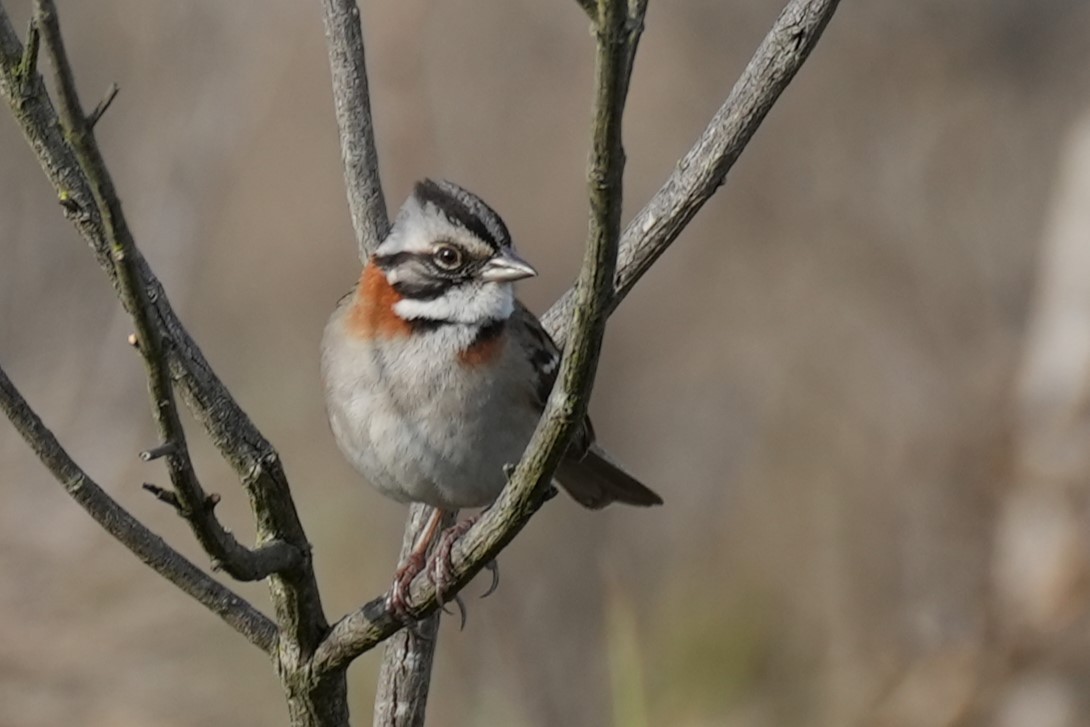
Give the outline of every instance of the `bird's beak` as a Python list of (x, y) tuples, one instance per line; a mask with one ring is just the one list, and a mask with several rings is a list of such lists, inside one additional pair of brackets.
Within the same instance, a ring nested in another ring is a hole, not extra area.
[(537, 272), (531, 265), (522, 259), (510, 249), (506, 249), (488, 261), (481, 270), (480, 277), (484, 280), (490, 282), (510, 282), (525, 278), (536, 276)]

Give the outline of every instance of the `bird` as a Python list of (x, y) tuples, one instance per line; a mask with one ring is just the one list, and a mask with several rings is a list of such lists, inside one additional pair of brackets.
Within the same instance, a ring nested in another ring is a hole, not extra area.
[[(386, 603), (393, 614), (406, 615), (408, 583), (425, 567), (427, 552), (437, 539), (433, 579), (439, 592), (441, 575), (449, 568), (450, 546), (474, 520), (465, 520), (439, 534), (444, 513), (491, 505), (507, 482), (509, 467), (518, 462), (537, 424), (558, 373), (562, 353), (538, 319), (515, 295), (514, 283), (538, 274), (516, 251), (509, 230), (499, 215), (479, 197), (451, 181), (418, 181), (397, 214), (388, 233), (366, 261), (355, 287), (340, 299), (325, 328), (321, 344), (321, 376), (330, 427), (340, 451), (359, 474), (384, 495), (403, 503), (423, 503), (435, 508), (410, 554), (398, 567)], [(557, 483), (581, 505), (596, 510), (614, 502), (638, 506), (662, 505), (663, 498), (622, 469), (597, 444), (589, 417), (577, 429), (554, 476)]]

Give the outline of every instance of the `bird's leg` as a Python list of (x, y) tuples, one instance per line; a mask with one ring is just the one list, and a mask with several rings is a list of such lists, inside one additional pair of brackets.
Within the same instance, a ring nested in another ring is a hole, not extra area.
[(412, 620), (408, 612), (408, 600), (410, 583), (425, 567), (427, 553), (438, 532), (445, 513), (441, 508), (434, 508), (421, 533), (409, 554), (395, 571), (394, 580), (386, 599), (387, 608), (400, 622), (408, 622)]

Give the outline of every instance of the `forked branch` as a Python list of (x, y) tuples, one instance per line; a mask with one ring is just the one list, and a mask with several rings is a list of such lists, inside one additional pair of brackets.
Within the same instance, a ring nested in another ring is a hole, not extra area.
[(23, 397), (0, 366), (0, 406), (20, 434), (70, 496), (102, 527), (151, 568), (220, 617), (229, 625), (265, 652), (272, 653), (276, 645), (277, 633), (275, 624), (245, 600), (206, 574), (167, 544), (117, 503), (75, 463)]

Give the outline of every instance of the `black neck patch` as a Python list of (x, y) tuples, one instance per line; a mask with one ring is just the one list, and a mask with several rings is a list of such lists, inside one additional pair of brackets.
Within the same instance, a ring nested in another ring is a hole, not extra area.
[(474, 339), (470, 345), (470, 348), (481, 345), (502, 335), (505, 329), (507, 321), (506, 319), (499, 319), (489, 321), (480, 327)]
[(419, 333), (433, 331), (448, 325), (452, 325), (454, 321), (441, 320), (426, 318), (414, 318), (406, 320), (413, 331)]

